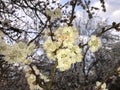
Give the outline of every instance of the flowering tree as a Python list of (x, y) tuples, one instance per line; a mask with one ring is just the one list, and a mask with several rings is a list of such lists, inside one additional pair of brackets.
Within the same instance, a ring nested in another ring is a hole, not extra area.
[[(95, 59), (98, 58), (94, 56), (97, 55), (99, 51), (105, 47), (104, 43), (102, 39), (104, 34), (112, 29), (119, 31), (120, 29), (120, 23), (116, 23), (114, 22), (110, 25), (103, 26), (97, 24), (96, 29), (94, 28), (92, 32), (83, 36), (81, 32), (81, 28), (76, 26), (75, 23), (77, 17), (76, 15), (77, 9), (75, 8), (79, 7), (86, 12), (86, 16), (88, 20), (92, 20), (95, 16), (94, 14), (94, 10), (98, 10), (99, 8), (92, 6), (90, 0), (73, 0), (65, 1), (64, 4), (59, 1), (53, 0), (1, 0), (0, 3), (0, 59), (1, 77), (4, 77), (4, 71), (11, 70), (16, 67), (24, 73), (28, 86), (30, 90), (58, 90), (60, 89), (65, 90), (69, 90), (72, 85), (68, 82), (68, 88), (62, 88), (62, 86), (59, 88), (55, 88), (57, 80), (61, 80), (59, 78), (62, 73), (62, 75), (66, 72), (70, 73), (71, 77), (73, 77), (74, 70), (82, 71), (83, 76), (75, 78), (78, 80), (78, 78), (82, 78), (82, 82), (77, 86), (77, 90), (79, 89), (84, 90), (88, 87), (89, 88), (92, 86), (93, 89), (102, 90), (106, 90), (106, 81), (110, 78), (105, 78), (105, 80), (101, 79), (102, 80), (93, 79), (96, 81), (90, 80), (88, 76), (92, 67), (97, 65), (99, 61), (97, 60), (93, 62), (86, 64), (87, 57), (90, 55), (90, 57), (93, 55)], [(104, 13), (106, 11), (105, 4), (104, 0), (99, 0)], [(80, 64), (81, 66), (79, 69), (76, 64)], [(28, 88), (23, 88), (21, 90), (25, 90)], [(48, 67), (49, 73), (46, 68), (46, 67)], [(88, 33), (87, 28), (83, 30), (86, 30)], [(86, 28), (88, 24), (85, 24)], [(119, 68), (117, 66), (115, 69)], [(4, 79), (0, 78), (2, 82), (2, 80)], [(75, 89), (75, 86), (72, 88)], [(15, 77), (15, 75), (11, 74)], [(61, 85), (61, 83), (57, 82)], [(93, 25), (88, 25), (91, 26)]]

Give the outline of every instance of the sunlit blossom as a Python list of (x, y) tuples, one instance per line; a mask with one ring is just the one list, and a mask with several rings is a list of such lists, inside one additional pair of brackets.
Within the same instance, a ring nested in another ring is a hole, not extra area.
[(7, 45), (4, 41), (0, 40), (0, 54), (3, 54), (4, 56), (5, 52), (7, 52), (8, 45), (7, 47)]
[(100, 38), (96, 37), (97, 36), (92, 35), (89, 42), (88, 43), (89, 47), (90, 45), (90, 49), (92, 52), (96, 52), (102, 45)]
[(60, 71), (64, 71), (70, 69), (71, 65), (77, 62), (81, 62), (82, 60), (82, 56), (83, 58), (81, 51), (81, 50), (75, 43), (75, 42), (78, 37), (78, 32), (76, 28), (75, 27), (71, 27), (66, 26), (62, 27), (61, 27), (57, 29), (54, 33), (54, 36), (53, 36), (55, 40), (56, 41), (53, 41), (48, 37), (44, 44), (43, 43), (43, 48), (45, 49), (47, 57), (50, 59), (55, 60), (57, 60), (58, 64), (57, 67)]
[(46, 10), (45, 10), (47, 15), (51, 17), (51, 20), (54, 20), (58, 18), (61, 18), (61, 12), (60, 8), (56, 8), (55, 10), (51, 10), (47, 8)]
[(50, 39), (47, 39), (44, 44), (43, 46), (45, 50), (47, 50), (49, 52), (55, 51), (60, 45), (60, 43), (59, 42), (55, 42)]
[(99, 90), (109, 90), (107, 89), (106, 88), (106, 83), (101, 84), (103, 83), (98, 81), (97, 80), (95, 88), (98, 89), (99, 87)]
[(0, 29), (0, 40), (4, 35), (4, 34)]
[(11, 46), (9, 46), (7, 47), (7, 51), (3, 54), (5, 54), (5, 60), (6, 60), (10, 63), (17, 63), (15, 62), (19, 63), (28, 64), (32, 61), (28, 59), (27, 60), (27, 56), (31, 54), (33, 52), (35, 45), (33, 43), (29, 46), (28, 46), (24, 43), (22, 42), (20, 42), (15, 44)]

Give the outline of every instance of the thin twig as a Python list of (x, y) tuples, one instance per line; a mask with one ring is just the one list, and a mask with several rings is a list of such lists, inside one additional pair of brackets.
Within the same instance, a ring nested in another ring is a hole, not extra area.
[[(72, 11), (70, 19), (70, 23), (69, 21), (68, 26), (71, 26), (72, 22), (73, 21), (75, 17), (74, 18), (74, 13), (77, 2), (77, 0), (74, 1), (76, 2), (72, 3)], [(72, 1), (71, 0), (71, 2), (72, 2)]]
[(55, 76), (58, 63), (57, 59), (55, 62), (55, 64), (52, 70), (52, 74), (50, 79), (51, 79), (48, 86), (48, 90), (51, 90), (52, 84)]

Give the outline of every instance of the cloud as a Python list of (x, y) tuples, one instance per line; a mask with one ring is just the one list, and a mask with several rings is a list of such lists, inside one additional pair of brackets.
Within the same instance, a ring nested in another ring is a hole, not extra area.
[(115, 21), (116, 22), (120, 22), (120, 0), (115, 0), (117, 1), (113, 0), (110, 0), (108, 1), (109, 7), (107, 11), (108, 12), (107, 15), (108, 15), (110, 20), (108, 21), (112, 22)]
[(115, 10), (112, 14), (110, 18), (113, 20), (111, 21), (120, 22), (120, 10)]
[[(96, 15), (97, 15), (103, 18), (103, 20), (104, 20), (108, 19), (108, 23), (110, 24), (114, 21), (115, 22), (120, 22), (120, 0), (105, 0), (105, 2), (106, 10), (108, 11), (104, 12), (102, 10), (101, 4), (99, 0), (91, 0), (92, 2), (91, 1), (92, 6), (100, 8), (100, 10), (98, 11), (96, 11)], [(76, 15), (78, 17), (83, 17), (81, 16), (86, 17), (84, 15), (84, 11), (83, 13), (82, 9), (78, 8), (80, 9), (75, 9), (77, 10)], [(60, 1), (62, 4), (70, 0), (60, 0)]]
[[(102, 10), (101, 3), (100, 2), (96, 2), (92, 5), (96, 7), (97, 7), (101, 10)], [(107, 10), (109, 6), (108, 3), (105, 3), (106, 8)]]
[(83, 17), (83, 13), (82, 13), (79, 11), (77, 11), (76, 14), (77, 18), (82, 18)]
[(106, 10), (105, 14), (103, 11), (102, 13), (102, 10), (100, 2), (95, 2), (94, 1), (93, 6), (100, 8), (100, 9), (97, 13), (97, 15), (101, 16), (103, 19), (108, 19), (109, 23), (112, 23), (113, 21), (118, 22), (120, 22), (120, 0), (115, 0), (117, 1), (113, 0), (106, 0), (105, 4), (107, 12)]

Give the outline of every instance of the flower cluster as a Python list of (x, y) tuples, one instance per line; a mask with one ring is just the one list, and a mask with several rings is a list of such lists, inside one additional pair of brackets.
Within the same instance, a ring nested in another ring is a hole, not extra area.
[[(28, 65), (25, 69), (24, 67), (25, 76), (27, 79), (28, 85), (29, 83), (30, 90), (43, 90), (39, 85), (37, 82), (36, 84), (36, 76), (32, 73), (32, 70)], [(43, 80), (45, 81), (43, 82), (48, 82), (49, 81), (48, 77), (44, 75), (41, 73), (40, 72), (37, 68), (36, 66), (32, 66), (33, 69), (36, 75), (40, 77), (37, 77), (38, 78), (42, 79)]]
[(20, 43), (17, 43), (12, 46), (7, 46), (5, 50), (4, 51), (6, 52), (2, 53), (5, 55), (5, 60), (6, 60), (10, 63), (16, 63), (14, 62), (26, 64), (29, 63), (29, 59), (27, 59), (27, 56), (31, 54), (34, 49), (35, 45), (33, 43), (28, 46), (24, 43), (22, 42), (18, 42)]
[(3, 54), (4, 55), (7, 49), (8, 48), (6, 43), (4, 41), (0, 40), (0, 54)]
[(96, 83), (96, 87), (94, 88), (101, 90), (109, 90), (107, 89), (106, 88), (106, 83), (104, 83), (102, 84), (101, 82), (97, 81)]
[(99, 38), (94, 35), (92, 35), (89, 42), (88, 43), (88, 44), (90, 47), (91, 52), (96, 52), (102, 45), (100, 38)]
[(54, 33), (54, 37), (53, 35), (54, 41), (50, 40), (52, 39), (48, 37), (43, 46), (46, 51), (46, 52), (48, 58), (53, 60), (57, 60), (58, 63), (57, 68), (61, 69), (60, 70), (60, 71), (64, 71), (69, 69), (71, 66), (71, 64), (78, 62), (80, 62), (82, 59), (81, 49), (75, 44), (76, 38), (77, 40), (78, 34), (77, 29), (73, 27), (69, 27), (66, 26), (62, 27), (61, 27), (57, 29)]
[(57, 52), (56, 57), (58, 61), (58, 66), (56, 67), (60, 69), (60, 71), (64, 71), (69, 69), (71, 66), (71, 64), (78, 62), (80, 62), (82, 59), (81, 51), (79, 47), (77, 46), (72, 46), (71, 48), (63, 49), (59, 49)]
[(4, 34), (0, 29), (0, 40), (4, 35)]
[(61, 12), (60, 8), (56, 8), (54, 11), (47, 9), (45, 10), (47, 15), (51, 17), (51, 20), (54, 20), (61, 17)]
[(120, 67), (118, 67), (117, 70), (118, 76), (120, 76)]

